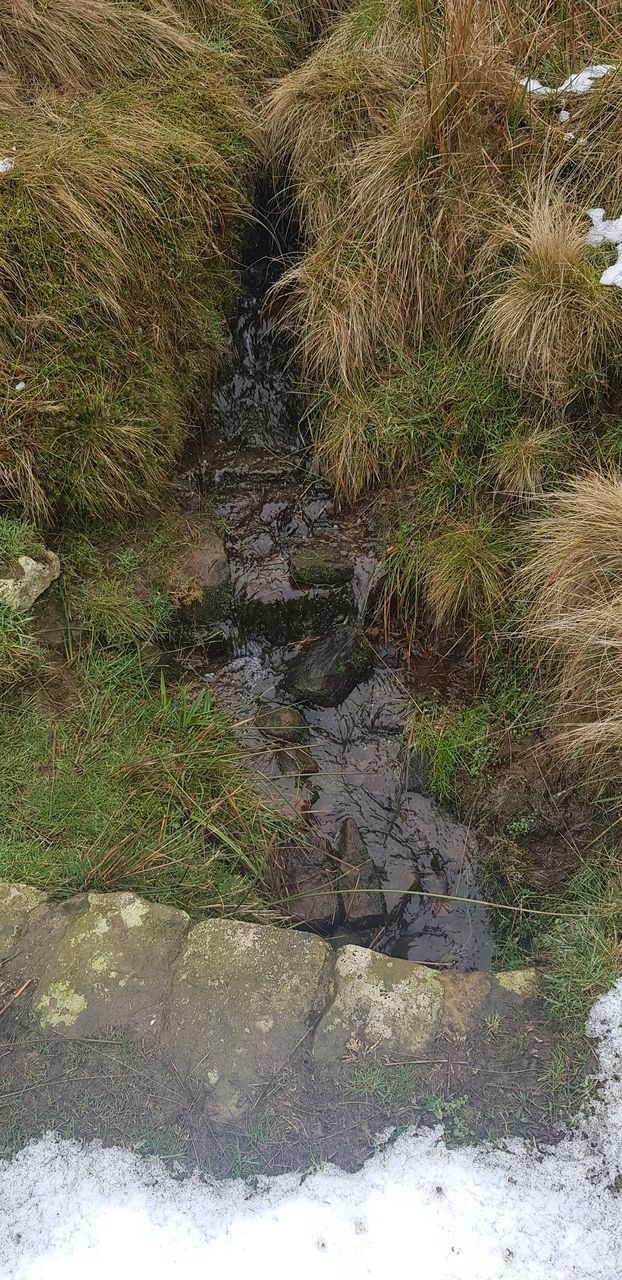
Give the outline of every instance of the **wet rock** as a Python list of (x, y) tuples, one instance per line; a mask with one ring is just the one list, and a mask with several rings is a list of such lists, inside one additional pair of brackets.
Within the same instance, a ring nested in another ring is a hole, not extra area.
[(169, 907), (145, 902), (131, 892), (105, 894), (90, 893), (49, 958), (35, 994), (34, 1009), (41, 1028), (55, 1030), (72, 1039), (99, 1033), (106, 1027), (127, 1029), (138, 1035), (153, 1033), (161, 1024), (163, 996), (168, 989), (172, 965), (188, 927), (188, 914)]
[(290, 576), (293, 583), (303, 587), (343, 585), (352, 580), (355, 568), (337, 548), (326, 542), (312, 539), (295, 548), (290, 555), (289, 564)]
[(323, 634), (353, 616), (354, 604), (351, 593), (346, 589), (318, 589), (302, 590), (291, 585), (287, 557), (282, 553), (277, 553), (257, 563), (244, 565), (239, 572), (236, 584), (236, 602), (239, 624), (244, 633), (251, 636), (261, 636), (275, 645), (289, 643), (311, 635)]
[(302, 646), (299, 652), (289, 664), (283, 682), (284, 690), (296, 701), (314, 706), (338, 706), (356, 686), (370, 676), (373, 664), (370, 650), (364, 639), (354, 628), (342, 626), (335, 629), (330, 635)]
[(301, 712), (292, 707), (272, 705), (267, 705), (260, 708), (255, 718), (255, 724), (262, 734), (279, 742), (302, 744), (308, 743), (310, 739), (310, 732)]
[(321, 844), (291, 849), (286, 857), (285, 874), (286, 911), (295, 919), (322, 933), (327, 933), (343, 920), (343, 903), (335, 881), (337, 867)]
[(35, 602), (60, 575), (60, 562), (58, 556), (53, 552), (44, 549), (36, 558), (26, 555), (21, 556), (8, 568), (0, 569), (0, 602), (23, 612), (29, 611)]
[(319, 773), (319, 765), (309, 750), (304, 746), (294, 746), (289, 748), (282, 749), (277, 752), (277, 763), (282, 774), (289, 777), (306, 777)]
[(412, 751), (408, 758), (407, 789), (428, 798), (431, 794), (428, 782), (429, 770), (429, 757), (428, 752)]
[(423, 966), (385, 957), (358, 947), (347, 946), (338, 950), (332, 987), (332, 999), (315, 1032), (313, 1050), (314, 1060), (333, 1069), (347, 1057), (351, 1060), (366, 1057), (371, 1052), (394, 1059), (415, 1057), (432, 1042), (439, 1028), (443, 1007), (443, 986), (437, 974)]
[(209, 1087), (208, 1104), (211, 1116), (223, 1122), (236, 1117), (252, 1103), (258, 1089), (268, 1086), (301, 1044), (323, 999), (325, 977), (332, 956), (328, 944), (303, 933), (227, 920), (215, 920), (195, 925), (176, 964), (161, 1045), (166, 1056), (171, 1059), (182, 1076)]
[(353, 926), (363, 928), (379, 927), (385, 921), (386, 913), (379, 872), (370, 857), (360, 832), (353, 819), (348, 818), (343, 821), (337, 839), (336, 852), (341, 864), (339, 871), (339, 888), (343, 895), (345, 922)]
[(167, 585), (174, 611), (173, 621), (184, 628), (203, 627), (217, 629), (223, 625), (230, 616), (232, 605), (232, 589), (229, 565), (223, 541), (209, 519), (201, 514), (186, 518), (185, 527), (185, 543), (178, 555), (169, 576)]

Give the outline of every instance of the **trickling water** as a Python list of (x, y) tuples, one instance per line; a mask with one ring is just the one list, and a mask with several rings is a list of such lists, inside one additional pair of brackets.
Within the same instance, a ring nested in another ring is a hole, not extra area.
[[(303, 409), (290, 359), (265, 300), (275, 270), (263, 245), (245, 273), (240, 304), (232, 330), (228, 363), (212, 401), (212, 431), (185, 478), (189, 487), (198, 486), (212, 498), (215, 515), (224, 522), (236, 604), (228, 657), (215, 659), (198, 672), (243, 725), (241, 732), (272, 796), (281, 797), (284, 804), (306, 812), (315, 832), (333, 849), (342, 820), (353, 818), (383, 882), (387, 912), (385, 927), (375, 931), (374, 945), (392, 954), (461, 970), (488, 967), (491, 956), (491, 935), (485, 910), (454, 899), (477, 897), (477, 848), (468, 830), (439, 809), (431, 799), (408, 788), (408, 763), (402, 728), (414, 690), (398, 655), (377, 645), (374, 675), (359, 685), (336, 707), (301, 707), (317, 772), (302, 779), (281, 774), (278, 752), (255, 727), (254, 717), (260, 706), (287, 702), (280, 681), (303, 635), (329, 635), (341, 618), (363, 622), (377, 576), (376, 534), (364, 512), (336, 513), (328, 486), (312, 470), (299, 426)], [(352, 580), (341, 587), (304, 589), (291, 583), (291, 552), (318, 536), (352, 565)]]

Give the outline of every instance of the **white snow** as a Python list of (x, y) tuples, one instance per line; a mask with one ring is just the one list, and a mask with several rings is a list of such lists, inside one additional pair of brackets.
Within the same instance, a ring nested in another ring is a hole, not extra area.
[(9, 172), (13, 169), (14, 165), (13, 161), (6, 157), (0, 156), (0, 174)]
[(606, 243), (617, 246), (617, 260), (604, 270), (600, 278), (600, 283), (606, 285), (615, 285), (622, 288), (622, 216), (616, 219), (605, 220), (605, 210), (601, 208), (593, 208), (586, 211), (593, 225), (587, 233), (587, 242), (592, 245), (600, 245)]
[(600, 79), (616, 68), (612, 65), (599, 64), (589, 66), (578, 72), (572, 73), (557, 87), (547, 86), (536, 79), (522, 78), (519, 83), (526, 88), (527, 92), (535, 95), (544, 96), (552, 94), (559, 95), (566, 93), (583, 94), (589, 91), (595, 81)]
[(563, 109), (558, 112), (558, 119), (560, 123), (567, 123), (570, 119), (570, 111)]
[(26, 383), (23, 381), (19, 381), (19, 382), (15, 384), (15, 390), (19, 392), (23, 391), (25, 389)]
[(154, 1280), (196, 1280), (224, 1276), (229, 1280), (292, 1280), (359, 1280), (406, 1269), (415, 1280), (616, 1280), (622, 1273), (622, 1197), (611, 1184), (622, 1172), (622, 980), (596, 1004), (588, 1022), (588, 1033), (599, 1038), (603, 1096), (556, 1148), (539, 1149), (534, 1143), (515, 1140), (498, 1149), (488, 1145), (449, 1151), (439, 1130), (411, 1131), (376, 1153), (358, 1174), (347, 1174), (328, 1166), (306, 1177), (292, 1176), (263, 1180), (254, 1188), (241, 1180), (207, 1184), (197, 1178), (175, 1181), (159, 1163), (119, 1151), (62, 1141), (51, 1135), (27, 1147), (10, 1162), (0, 1162), (0, 1278), (6, 1280), (133, 1280), (142, 1275)]

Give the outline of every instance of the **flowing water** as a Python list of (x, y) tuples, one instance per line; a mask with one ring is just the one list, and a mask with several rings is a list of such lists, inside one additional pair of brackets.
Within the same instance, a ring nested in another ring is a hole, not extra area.
[[(235, 619), (227, 639), (226, 652), (194, 665), (194, 671), (243, 724), (241, 731), (267, 788), (286, 805), (305, 811), (318, 838), (332, 849), (343, 819), (354, 819), (381, 878), (388, 913), (384, 927), (364, 936), (337, 930), (338, 940), (357, 940), (397, 956), (464, 970), (488, 967), (491, 959), (491, 933), (485, 909), (456, 899), (477, 898), (477, 847), (471, 833), (416, 789), (405, 748), (404, 723), (418, 689), (397, 652), (374, 639), (375, 671), (336, 707), (302, 707), (317, 771), (302, 781), (289, 775), (253, 723), (261, 705), (284, 702), (281, 678), (303, 634), (323, 634), (331, 633), (333, 603), (362, 626), (369, 617), (369, 603), (377, 578), (377, 530), (366, 511), (336, 512), (329, 487), (313, 470), (301, 418), (305, 407), (297, 389), (295, 368), (271, 312), (268, 290), (276, 271), (267, 241), (257, 235), (254, 258), (245, 271), (240, 305), (232, 328), (228, 360), (213, 399), (210, 427), (184, 478), (188, 494), (208, 494), (215, 515), (223, 524), (235, 595)], [(353, 567), (353, 577), (346, 589), (307, 592), (292, 585), (288, 563), (292, 549), (317, 536), (337, 549)]]

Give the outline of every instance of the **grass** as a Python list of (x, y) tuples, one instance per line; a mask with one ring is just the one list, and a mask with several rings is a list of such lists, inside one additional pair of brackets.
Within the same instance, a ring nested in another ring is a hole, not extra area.
[(0, 713), (4, 749), (0, 762), (4, 815), (0, 849), (0, 878), (27, 882), (61, 898), (88, 888), (103, 890), (126, 888), (203, 916), (224, 913), (264, 919), (270, 915), (264, 895), (271, 850), (284, 825), (258, 795), (246, 774), (233, 724), (215, 708), (207, 690), (193, 698), (183, 687), (173, 693), (149, 686), (138, 655), (96, 651), (73, 668), (77, 694), (61, 717), (41, 709), (41, 702), (28, 697), (20, 704), (6, 704)]
[(593, 774), (599, 786), (618, 781), (622, 767), (622, 668), (620, 664), (622, 625), (620, 594), (622, 587), (622, 482), (617, 474), (586, 473), (549, 497), (546, 507), (534, 518), (530, 538), (531, 555), (525, 573), (531, 595), (530, 630), (545, 649), (557, 748), (569, 763)]
[(10, 569), (19, 558), (26, 555), (34, 557), (44, 549), (33, 527), (27, 521), (0, 514), (0, 574), (7, 569)]
[(0, 601), (0, 690), (5, 691), (13, 686), (22, 682), (32, 675), (41, 661), (41, 654), (37, 643), (30, 630), (29, 619), (17, 610)]
[(465, 781), (479, 777), (494, 760), (496, 752), (494, 732), (494, 716), (490, 705), (482, 703), (469, 708), (443, 709), (436, 703), (417, 708), (410, 718), (407, 730), (408, 749), (422, 762), (427, 786), (442, 803), (456, 806), (463, 800)]
[[(497, 941), (495, 968), (518, 968), (536, 961), (542, 968), (543, 1002), (548, 1015), (554, 1025), (569, 1032), (582, 1032), (588, 1012), (595, 999), (610, 988), (619, 975), (622, 964), (619, 933), (622, 926), (622, 901), (619, 868), (614, 850), (603, 840), (590, 854), (562, 888), (545, 894), (537, 892), (518, 876), (505, 879), (502, 858), (491, 882), (491, 890), (499, 899), (520, 907), (516, 912), (499, 912), (495, 918)], [(530, 915), (525, 908), (552, 912), (548, 917)]]
[(74, 630), (80, 633), (82, 647), (90, 648), (97, 641), (120, 648), (134, 646), (140, 642), (166, 640), (170, 630), (173, 606), (169, 584), (170, 567), (181, 544), (182, 530), (174, 518), (149, 524), (140, 532), (111, 527), (106, 537), (94, 543), (90, 534), (72, 535), (62, 549), (64, 571), (61, 585), (67, 614), (71, 618)]

